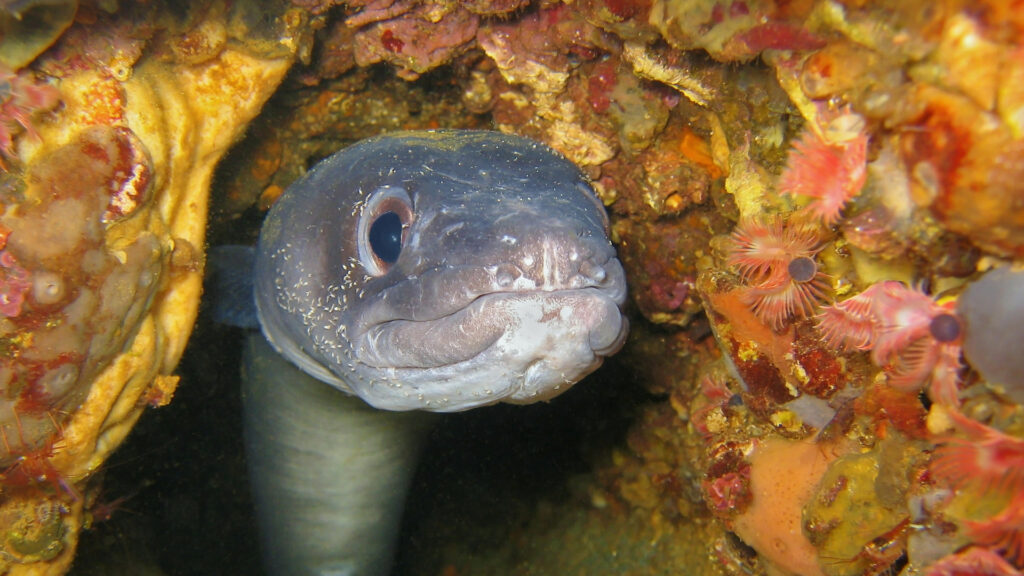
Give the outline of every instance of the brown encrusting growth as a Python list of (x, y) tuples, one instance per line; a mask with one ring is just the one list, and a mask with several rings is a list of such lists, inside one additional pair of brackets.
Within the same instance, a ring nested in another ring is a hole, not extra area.
[[(587, 470), (559, 483), (569, 496), (506, 504), (517, 525), (492, 527), (495, 548), (479, 548), (479, 525), (423, 521), (448, 539), (419, 549), (411, 573), (876, 574), (1002, 574), (1024, 567), (1017, 473), (1024, 414), (1013, 397), (1021, 382), (988, 380), (962, 354), (986, 326), (967, 323), (956, 301), (967, 285), (993, 269), (1021, 266), (1024, 250), (1024, 12), (1009, 0), (922, 2), (827, 0), (501, 0), (297, 0), (273, 3), (213, 2), (182, 8), (171, 2), (16, 2), (0, 7), (0, 364), (0, 573), (61, 573), (70, 563), (86, 507), (101, 511), (95, 473), (146, 407), (166, 404), (175, 393), (175, 367), (198, 309), (210, 183), (219, 158), (234, 145), (215, 178), (211, 232), (218, 242), (248, 243), (262, 211), (309, 166), (349, 142), (392, 129), (486, 126), (542, 140), (579, 165), (592, 180), (608, 210), (634, 306), (632, 341), (610, 370), (631, 400), (592, 421), (630, 419), (629, 431), (601, 443), (573, 437)], [(763, 538), (764, 525), (791, 526), (786, 539)], [(793, 475), (788, 486), (771, 478), (780, 469)]]

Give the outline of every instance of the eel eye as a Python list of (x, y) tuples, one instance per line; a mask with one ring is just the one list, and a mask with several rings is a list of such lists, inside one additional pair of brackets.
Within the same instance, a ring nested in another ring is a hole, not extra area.
[(398, 261), (410, 226), (413, 219), (412, 203), (407, 192), (402, 188), (386, 186), (374, 191), (369, 197), (363, 207), (358, 226), (358, 250), (361, 262), (370, 276), (382, 276)]
[(368, 238), (371, 249), (376, 257), (387, 264), (392, 264), (397, 261), (402, 249), (403, 224), (398, 214), (389, 211), (380, 215), (371, 225)]

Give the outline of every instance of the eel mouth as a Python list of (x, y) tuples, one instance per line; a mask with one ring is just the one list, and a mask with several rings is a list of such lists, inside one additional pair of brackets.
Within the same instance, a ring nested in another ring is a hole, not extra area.
[(479, 297), (455, 313), (429, 321), (394, 320), (375, 326), (354, 342), (356, 359), (377, 369), (381, 376), (365, 384), (360, 396), (376, 407), (393, 410), (422, 409), (443, 412), (459, 411), (499, 402), (525, 404), (549, 399), (563, 392), (599, 366), (604, 358), (620, 349), (628, 331), (628, 322), (619, 310), (619, 303), (602, 290), (592, 287), (576, 290), (489, 293)]
[(518, 241), (523, 250), (491, 258), (499, 264), (480, 266), (440, 266), (415, 274), (404, 271), (403, 280), (380, 290), (367, 287), (374, 296), (352, 310), (348, 333), (352, 362), (346, 382), (356, 394), (378, 409), (456, 411), (499, 402), (528, 403), (555, 397), (598, 367), (605, 357), (619, 351), (629, 327), (621, 309), (627, 295), (624, 269), (607, 242), (581, 242), (550, 234)]
[(428, 369), (471, 362), (502, 342), (521, 337), (532, 337), (539, 341), (554, 337), (569, 338), (586, 344), (595, 355), (603, 357), (614, 353), (620, 348), (625, 335), (619, 303), (599, 288), (590, 287), (581, 289), (492, 292), (478, 296), (457, 310), (438, 317), (422, 320), (395, 319), (374, 325), (355, 341), (356, 357), (365, 364), (379, 369)]

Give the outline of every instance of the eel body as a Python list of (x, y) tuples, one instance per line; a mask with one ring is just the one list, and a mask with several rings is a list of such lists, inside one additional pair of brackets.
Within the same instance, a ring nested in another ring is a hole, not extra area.
[(484, 131), (400, 132), (360, 142), (322, 161), (282, 195), (265, 220), (256, 255), (253, 288), (263, 336), (254, 335), (248, 345), (245, 373), (246, 444), (266, 565), (272, 574), (387, 574), (404, 497), (427, 420), (425, 414), (408, 411), (452, 412), (500, 402), (523, 404), (549, 399), (569, 388), (622, 346), (628, 326), (621, 310), (626, 294), (625, 276), (608, 236), (608, 219), (599, 200), (577, 167), (541, 144), (519, 137)]

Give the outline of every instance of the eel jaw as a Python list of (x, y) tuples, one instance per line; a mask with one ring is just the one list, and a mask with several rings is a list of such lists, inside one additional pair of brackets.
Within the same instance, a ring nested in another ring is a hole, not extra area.
[(348, 384), (371, 405), (388, 410), (422, 409), (442, 412), (459, 411), (499, 402), (525, 404), (553, 398), (597, 368), (605, 357), (616, 352), (624, 342), (629, 324), (619, 309), (620, 303), (598, 288), (590, 287), (576, 290), (491, 293), (478, 298), (457, 312), (431, 321), (396, 320), (374, 326), (354, 341), (354, 355), (374, 377), (369, 379), (349, 379)]

